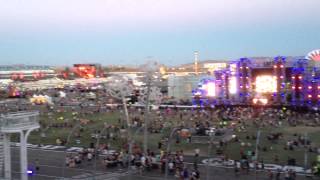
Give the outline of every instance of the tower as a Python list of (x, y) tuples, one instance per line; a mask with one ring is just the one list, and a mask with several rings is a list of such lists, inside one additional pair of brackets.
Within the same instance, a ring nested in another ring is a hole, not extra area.
[(195, 74), (198, 75), (198, 51), (195, 51), (194, 54), (194, 66)]
[(243, 103), (247, 103), (251, 96), (252, 88), (251, 80), (252, 78), (251, 74), (252, 69), (251, 64), (251, 60), (247, 58), (240, 58), (237, 63), (238, 79), (239, 84), (237, 85), (239, 90), (239, 94), (238, 92), (240, 102)]
[(276, 92), (274, 92), (273, 97), (274, 102), (280, 104), (285, 103), (286, 99), (285, 92), (285, 81), (286, 75), (285, 71), (286, 65), (286, 58), (282, 56), (277, 56), (279, 57), (275, 57), (273, 63), (273, 76), (275, 77), (276, 81)]
[(292, 70), (291, 85), (292, 83), (292, 103), (295, 105), (304, 105), (306, 98), (307, 100), (307, 95), (306, 91), (308, 90), (306, 86), (307, 86), (307, 74), (308, 61), (305, 59), (298, 59), (294, 66)]

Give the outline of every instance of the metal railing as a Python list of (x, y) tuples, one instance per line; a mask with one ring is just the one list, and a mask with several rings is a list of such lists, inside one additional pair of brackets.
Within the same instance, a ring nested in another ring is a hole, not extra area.
[(21, 128), (33, 126), (38, 126), (39, 124), (38, 115), (39, 117), (39, 112), (37, 111), (22, 111), (20, 112), (10, 113), (1, 115), (0, 120), (0, 126), (2, 130), (11, 129)]

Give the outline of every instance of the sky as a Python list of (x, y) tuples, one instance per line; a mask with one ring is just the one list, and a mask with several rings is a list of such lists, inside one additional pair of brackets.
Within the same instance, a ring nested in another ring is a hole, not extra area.
[(21, 64), (60, 65), (70, 65), (74, 63), (100, 63), (104, 65), (136, 65), (152, 60), (168, 65), (175, 65), (192, 62), (194, 57), (194, 51), (199, 51), (199, 60), (232, 60), (243, 57), (262, 56), (303, 56), (312, 50), (320, 48), (320, 0), (315, 0), (0, 0), (0, 65)]

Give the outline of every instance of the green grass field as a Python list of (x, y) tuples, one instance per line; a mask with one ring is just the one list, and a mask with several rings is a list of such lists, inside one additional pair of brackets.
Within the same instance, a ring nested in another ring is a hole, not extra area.
[[(293, 151), (289, 150), (284, 150), (287, 140), (292, 140), (297, 137), (294, 136), (295, 133), (301, 134), (308, 133), (308, 137), (312, 142), (312, 146), (320, 147), (320, 127), (307, 127), (303, 126), (295, 127), (291, 127), (285, 124), (281, 127), (276, 128), (267, 127), (261, 128), (260, 147), (266, 147), (267, 151), (259, 150), (259, 159), (264, 161), (266, 163), (274, 163), (274, 159), (275, 155), (278, 155), (280, 165), (281, 164), (286, 164), (289, 156), (295, 158), (298, 165), (303, 166), (305, 150), (304, 148), (297, 148)], [(40, 130), (32, 132), (28, 139), (28, 143), (37, 144), (55, 144), (57, 137), (66, 140), (72, 129), (73, 128), (59, 128), (55, 127), (47, 128), (49, 124), (68, 122), (74, 125), (78, 123), (78, 121), (73, 119), (73, 116), (71, 112), (65, 112), (63, 113), (55, 113), (50, 116), (46, 115), (41, 115), (40, 120), (42, 128)], [(79, 127), (73, 132), (80, 133), (81, 137), (77, 138), (73, 133), (67, 146), (77, 146), (88, 147), (90, 143), (96, 143), (96, 140), (91, 137), (91, 134), (98, 130), (102, 131), (105, 123), (112, 125), (116, 125), (120, 127), (119, 120), (121, 114), (118, 112), (110, 112), (106, 113), (100, 113), (90, 114), (77, 118), (91, 120), (88, 124), (82, 126), (82, 132)], [(256, 139), (246, 139), (246, 136), (256, 136), (257, 132), (257, 128), (250, 124), (246, 127), (246, 131), (238, 131), (234, 133), (239, 139), (239, 142), (231, 141), (223, 149), (225, 154), (232, 159), (240, 159), (240, 148), (246, 153), (248, 150), (253, 151), (255, 150)], [(208, 144), (190, 144), (183, 140), (177, 145), (174, 140), (172, 140), (172, 150), (184, 150), (185, 153), (193, 153), (195, 148), (199, 148), (201, 152), (201, 155), (208, 156)], [(171, 130), (167, 128), (160, 134), (149, 134), (149, 145), (150, 149), (156, 150), (159, 142), (164, 136), (168, 136)], [(111, 140), (101, 139), (100, 143), (105, 143), (110, 145), (112, 149), (121, 149), (126, 142), (126, 138), (117, 138), (121, 135), (116, 133), (117, 139), (115, 140)], [(283, 133), (283, 137), (275, 142), (268, 141), (267, 136), (271, 133), (279, 133), (279, 132)], [(134, 139), (138, 144), (142, 145), (143, 139), (143, 132), (136, 134)], [(308, 164), (315, 160), (317, 153), (308, 153)], [(246, 146), (242, 147), (240, 142), (251, 143), (250, 147)], [(12, 141), (18, 141), (18, 135), (12, 137)], [(176, 124), (177, 119), (171, 119), (171, 123)], [(212, 152), (213, 156), (217, 147), (213, 146)], [(58, 119), (64, 116), (64, 120)], [(46, 137), (40, 135), (45, 133)], [(75, 140), (80, 140), (80, 143), (79, 143)]]
[[(294, 150), (285, 150), (284, 148), (289, 140), (297, 139), (298, 137), (293, 135), (296, 134), (304, 136), (307, 132), (308, 139), (311, 140), (311, 145), (314, 147), (319, 147), (320, 143), (320, 127), (307, 127), (303, 126), (299, 127), (291, 127), (287, 125), (282, 125), (284, 126), (276, 128), (274, 127), (267, 127), (261, 128), (261, 132), (259, 144), (260, 148), (258, 152), (258, 159), (263, 161), (267, 163), (275, 163), (275, 156), (278, 155), (278, 160), (277, 164), (287, 164), (288, 158), (296, 158), (296, 164), (300, 166), (304, 166), (305, 151), (308, 157), (308, 166), (310, 166), (312, 162), (316, 160), (317, 153), (311, 153), (307, 151), (302, 147), (294, 147)], [(257, 136), (258, 129), (252, 126), (247, 128), (247, 131), (243, 132), (238, 132), (234, 133), (240, 138), (240, 142), (234, 142), (230, 142), (225, 149), (227, 155), (232, 159), (240, 159), (240, 149), (243, 149), (244, 152), (251, 151), (255, 151), (256, 145), (256, 139), (247, 139), (246, 136)], [(272, 133), (283, 133), (282, 137), (278, 140), (272, 142), (266, 137)], [(248, 143), (252, 144), (250, 147), (246, 146), (245, 147), (241, 146), (241, 142)], [(266, 151), (263, 150), (265, 147)]]

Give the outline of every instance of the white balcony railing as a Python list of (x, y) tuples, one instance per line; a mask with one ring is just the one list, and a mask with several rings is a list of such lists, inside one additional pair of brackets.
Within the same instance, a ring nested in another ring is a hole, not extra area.
[(39, 113), (40, 112), (34, 111), (25, 112), (27, 111), (22, 111), (20, 112), (10, 113), (2, 115), (1, 114), (0, 123), (1, 131), (6, 132), (4, 131), (21, 130), (37, 127), (39, 127), (39, 123), (38, 119)]

